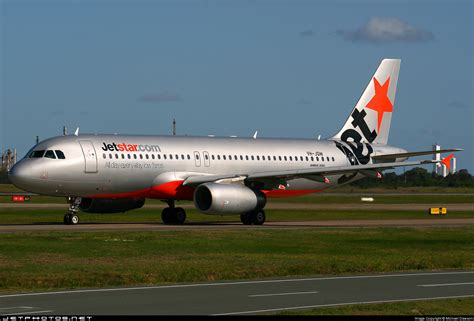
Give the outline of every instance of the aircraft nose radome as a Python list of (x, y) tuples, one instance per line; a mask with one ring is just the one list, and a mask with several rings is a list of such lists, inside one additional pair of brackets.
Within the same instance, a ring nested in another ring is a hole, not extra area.
[(26, 185), (30, 177), (28, 173), (28, 169), (22, 164), (18, 163), (13, 166), (8, 173), (8, 177), (11, 183), (12, 183), (16, 186), (21, 188)]

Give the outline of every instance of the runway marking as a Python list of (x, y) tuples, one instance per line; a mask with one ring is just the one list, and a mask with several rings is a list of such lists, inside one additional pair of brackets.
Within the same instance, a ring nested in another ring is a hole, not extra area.
[(320, 277), (311, 278), (291, 279), (264, 280), (250, 281), (238, 281), (228, 282), (206, 283), (182, 284), (142, 287), (120, 288), (98, 289), (90, 289), (66, 291), (44, 292), (0, 295), (0, 298), (49, 295), (64, 294), (91, 293), (96, 292), (130, 291), (141, 290), (166, 289), (173, 288), (204, 287), (224, 286), (231, 285), (241, 285), (254, 284), (275, 283), (300, 282), (332, 280), (355, 279), (377, 278), (398, 277), (422, 276), (439, 275), (473, 274), (474, 274), (474, 271), (462, 271), (460, 272), (445, 272), (423, 273), (395, 274), (368, 275), (352, 276)]
[(451, 296), (426, 298), (404, 299), (387, 300), (375, 301), (366, 301), (358, 302), (338, 303), (332, 304), (312, 305), (302, 306), (279, 308), (270, 309), (247, 311), (241, 311), (225, 313), (214, 314), (215, 316), (228, 315), (234, 315), (251, 314), (269, 312), (273, 312), (289, 310), (306, 309), (312, 308), (329, 307), (342, 306), (362, 304), (390, 303), (397, 302), (419, 301), (426, 300), (437, 300), (442, 299), (461, 298), (474, 297), (474, 293), (473, 295)]
[(34, 307), (20, 306), (16, 307), (8, 307), (0, 308), (0, 312), (2, 310), (7, 310), (22, 309), (34, 309)]
[(2, 316), (7, 316), (20, 315), (31, 314), (48, 313), (53, 312), (53, 310), (45, 310), (41, 311), (32, 311), (22, 312), (6, 314), (2, 314)]
[(313, 294), (318, 293), (318, 291), (310, 291), (308, 292), (300, 292), (282, 293), (264, 294), (260, 294), (250, 295), (247, 297), (261, 297), (278, 296), (296, 295)]
[(474, 284), (474, 282), (466, 282), (464, 283), (453, 283), (435, 284), (429, 284), (419, 285), (417, 286), (424, 287), (433, 287), (450, 286), (466, 285), (470, 285)]

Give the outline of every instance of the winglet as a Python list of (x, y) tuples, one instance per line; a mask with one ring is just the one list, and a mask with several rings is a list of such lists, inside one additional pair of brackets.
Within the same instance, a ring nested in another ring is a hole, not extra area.
[(452, 169), (451, 168), (451, 159), (453, 158), (454, 154), (450, 154), (450, 155), (446, 157), (441, 160), (441, 163), (445, 165), (448, 170)]
[(76, 136), (80, 135), (79, 134), (79, 128), (78, 126), (74, 134)]

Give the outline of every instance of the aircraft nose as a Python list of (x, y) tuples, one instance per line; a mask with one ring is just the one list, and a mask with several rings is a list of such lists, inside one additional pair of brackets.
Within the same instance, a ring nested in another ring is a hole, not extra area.
[(12, 183), (16, 186), (23, 189), (28, 185), (28, 181), (31, 179), (31, 175), (30, 171), (27, 166), (21, 162), (19, 162), (12, 167), (8, 173), (8, 177), (11, 183)]

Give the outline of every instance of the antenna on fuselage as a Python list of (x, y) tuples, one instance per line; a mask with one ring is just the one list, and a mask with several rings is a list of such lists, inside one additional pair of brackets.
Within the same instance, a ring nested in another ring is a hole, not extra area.
[(318, 135), (317, 140), (320, 140), (321, 139), (321, 135)]
[(74, 134), (76, 136), (80, 135), (79, 134), (79, 128), (78, 126)]
[(67, 136), (68, 134), (68, 130), (66, 126), (63, 126), (63, 136)]
[(256, 139), (257, 137), (258, 131), (255, 131), (254, 136), (253, 134), (253, 139)]
[(173, 130), (172, 132), (173, 136), (176, 136), (176, 121), (174, 117), (173, 122), (173, 128), (172, 126)]

